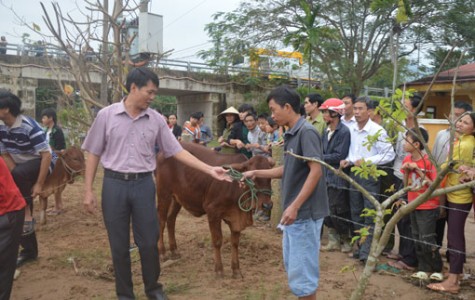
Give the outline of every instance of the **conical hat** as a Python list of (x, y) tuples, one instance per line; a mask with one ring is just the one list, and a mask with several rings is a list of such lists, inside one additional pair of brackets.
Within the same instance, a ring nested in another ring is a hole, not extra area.
[(232, 106), (228, 108), (219, 114), (219, 115), (234, 114), (238, 115), (239, 117), (239, 113), (237, 109), (236, 109)]

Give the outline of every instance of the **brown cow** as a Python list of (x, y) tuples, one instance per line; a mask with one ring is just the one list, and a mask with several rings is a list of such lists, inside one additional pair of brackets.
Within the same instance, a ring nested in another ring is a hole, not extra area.
[[(247, 189), (240, 188), (238, 182), (226, 182), (218, 181), (203, 173), (187, 166), (173, 158), (164, 159), (163, 155), (159, 155), (156, 174), (157, 186), (158, 208), (160, 227), (159, 251), (163, 258), (165, 254), (163, 235), (166, 226), (168, 231), (169, 245), (172, 257), (178, 257), (175, 235), (175, 229), (176, 217), (182, 206), (193, 215), (197, 217), (207, 214), (214, 249), (215, 271), (221, 276), (223, 272), (223, 266), (221, 256), (222, 236), (221, 223), (222, 219), (229, 226), (231, 233), (232, 259), (233, 277), (240, 275), (238, 248), (241, 231), (253, 224), (252, 211), (245, 212), (239, 208), (238, 200)], [(228, 164), (234, 169), (241, 172), (257, 169), (268, 169), (272, 167), (266, 157), (256, 156), (247, 161), (245, 156), (220, 154), (200, 145), (189, 143), (182, 143), (183, 147), (199, 159), (211, 165), (215, 166)], [(271, 203), (270, 194), (260, 192), (254, 208), (261, 208), (263, 203)], [(255, 179), (255, 187), (270, 192), (270, 179)]]
[(46, 218), (47, 200), (50, 195), (54, 194), (55, 199), (60, 199), (63, 191), (68, 183), (73, 183), (76, 176), (84, 173), (85, 165), (84, 155), (80, 149), (74, 146), (73, 146), (61, 152), (57, 152), (58, 158), (52, 173), (47, 177), (43, 186), (43, 189), (39, 196), (41, 206), (40, 217), (40, 224), (46, 224)]

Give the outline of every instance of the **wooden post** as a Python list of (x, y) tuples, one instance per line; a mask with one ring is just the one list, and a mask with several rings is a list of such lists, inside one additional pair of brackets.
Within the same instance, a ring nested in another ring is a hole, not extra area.
[[(273, 206), (271, 216), (271, 224), (273, 228), (276, 228), (280, 221), (283, 213), (281, 204), (281, 179), (273, 179), (271, 183), (272, 193), (272, 198)], [(272, 156), (275, 162), (275, 167), (281, 166), (283, 163), (283, 145), (279, 145), (275, 146), (272, 146)]]

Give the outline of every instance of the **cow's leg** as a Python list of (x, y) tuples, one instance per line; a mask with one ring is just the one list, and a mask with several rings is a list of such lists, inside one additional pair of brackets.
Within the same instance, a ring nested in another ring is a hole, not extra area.
[(240, 238), (240, 232), (238, 231), (232, 231), (231, 229), (231, 263), (233, 274), (233, 278), (243, 278), (242, 274), (240, 270), (239, 261), (239, 250), (238, 250)]
[(169, 247), (171, 255), (170, 256), (171, 259), (177, 259), (181, 257), (177, 251), (177, 246), (175, 234), (176, 223), (176, 219), (179, 212), (182, 206), (174, 199), (173, 199), (170, 206), (167, 219), (168, 220), (167, 224), (167, 228), (169, 240)]
[(57, 188), (54, 194), (55, 202), (55, 206), (54, 211), (55, 209), (58, 213), (62, 211), (63, 207), (62, 198), (62, 192), (64, 191), (65, 187), (65, 185), (64, 185)]
[(164, 231), (167, 224), (167, 218), (168, 212), (170, 205), (171, 199), (171, 195), (165, 195), (161, 194), (158, 185), (157, 187), (157, 193), (158, 199), (157, 206), (159, 222), (159, 239), (158, 244), (159, 254), (162, 259), (166, 261), (166, 249), (164, 243)]
[(222, 237), (221, 223), (221, 219), (219, 218), (214, 218), (208, 214), (208, 221), (212, 239), (212, 245), (214, 249), (215, 270), (216, 274), (216, 275), (221, 277), (223, 274), (223, 267), (221, 255)]
[(42, 225), (46, 224), (47, 220), (46, 221), (46, 216), (47, 202), (48, 198), (46, 197), (42, 197), (40, 196), (39, 198), (41, 210), (40, 211), (40, 224)]

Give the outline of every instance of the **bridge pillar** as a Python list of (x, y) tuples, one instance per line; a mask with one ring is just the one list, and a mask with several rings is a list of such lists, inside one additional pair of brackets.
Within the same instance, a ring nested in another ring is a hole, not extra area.
[(177, 96), (177, 110), (178, 124), (182, 125), (189, 120), (191, 114), (199, 111), (203, 112), (205, 124), (211, 127), (214, 136), (216, 137), (220, 127), (217, 120), (217, 115), (226, 108), (226, 98), (225, 94), (215, 93), (202, 93), (198, 94)]
[(30, 116), (35, 118), (35, 108), (36, 90), (38, 86), (38, 80), (33, 78), (26, 78), (22, 76), (22, 70), (18, 68), (4, 66), (0, 66), (0, 88), (10, 91), (21, 99), (22, 103), (22, 109), (26, 115)]

